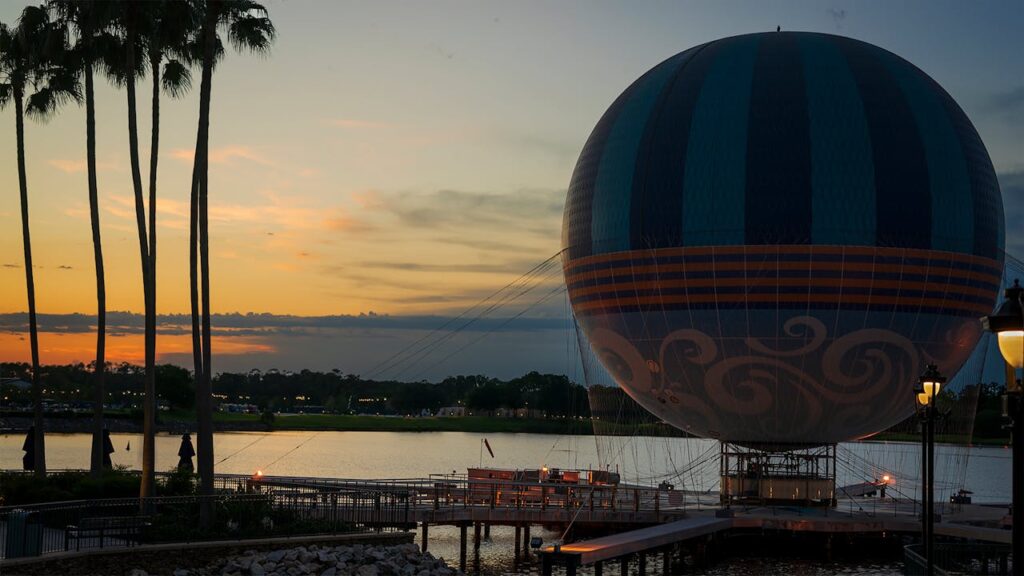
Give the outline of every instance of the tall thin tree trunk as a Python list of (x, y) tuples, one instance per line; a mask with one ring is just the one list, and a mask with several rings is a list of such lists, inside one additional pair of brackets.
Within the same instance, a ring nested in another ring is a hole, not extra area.
[(152, 395), (154, 407), (156, 402), (155, 366), (156, 344), (156, 295), (157, 285), (156, 262), (156, 222), (157, 200), (156, 196), (159, 147), (159, 121), (160, 71), (161, 56), (151, 58), (152, 88), (151, 149), (150, 154), (149, 191), (149, 263), (149, 276), (150, 280), (146, 297), (145, 358), (145, 388), (147, 397)]
[(30, 341), (32, 368), (32, 389), (34, 424), (34, 471), (37, 478), (46, 478), (45, 446), (43, 428), (42, 386), (40, 376), (39, 354), (33, 266), (31, 248), (26, 170), (25, 163), (23, 92), (15, 86), (14, 93), (16, 120), (17, 156), (23, 239), (24, 257), (29, 314)]
[[(193, 219), (198, 214), (199, 252), (202, 276), (201, 281), (202, 326), (201, 337), (201, 358), (202, 372), (197, 377), (196, 393), (197, 397), (198, 436), (197, 460), (203, 494), (212, 494), (214, 479), (213, 429), (212, 424), (211, 340), (209, 262), (208, 197), (208, 151), (210, 106), (212, 87), (212, 72), (215, 49), (216, 32), (219, 4), (212, 0), (207, 2), (203, 31), (203, 60), (200, 96), (200, 108), (196, 155), (194, 166), (199, 171), (193, 178), (193, 190), (198, 192), (198, 206), (193, 206)], [(196, 309), (195, 286), (193, 282), (193, 337), (195, 341), (195, 323)], [(207, 522), (211, 511), (206, 510)], [(193, 274), (195, 254), (193, 250)]]
[(98, 204), (98, 191), (96, 173), (96, 151), (94, 89), (92, 64), (87, 64), (85, 70), (87, 146), (88, 188), (96, 280), (97, 308), (97, 331), (96, 362), (94, 374), (94, 415), (91, 460), (91, 471), (94, 476), (102, 475), (104, 450), (103, 433), (103, 405), (105, 398), (105, 328), (106, 322), (105, 277)]
[[(145, 207), (138, 149), (138, 135), (135, 81), (135, 34), (133, 18), (129, 17), (128, 24), (126, 65), (128, 69), (126, 76), (126, 88), (128, 100), (128, 113), (130, 158), (135, 201), (141, 260), (145, 313), (145, 330), (147, 334), (150, 329), (150, 262), (147, 236)], [(142, 474), (140, 489), (140, 496), (144, 498), (154, 496), (155, 472), (155, 388), (150, 390), (148, 378), (144, 377), (143, 412), (143, 441)]]

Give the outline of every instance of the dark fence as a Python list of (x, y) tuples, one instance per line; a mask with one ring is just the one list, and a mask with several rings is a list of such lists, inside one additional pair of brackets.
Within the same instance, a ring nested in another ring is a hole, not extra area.
[(256, 491), (265, 493), (301, 495), (336, 490), (370, 490), (382, 493), (404, 494), (412, 507), (419, 510), (482, 507), (512, 509), (550, 509), (655, 512), (700, 507), (699, 500), (683, 491), (636, 486), (614, 485), (597, 485), (476, 478), (461, 476), (435, 476), (428, 478), (366, 480), (299, 477), (231, 475), (216, 475), (215, 483), (216, 489), (239, 492)]
[(227, 540), (330, 533), (403, 530), (415, 526), (411, 520), (408, 494), (401, 492), (261, 486), (251, 483), (229, 492), (221, 492), (212, 496), (179, 496), (72, 501), (22, 506), (0, 507), (0, 558), (14, 558), (90, 548), (131, 547), (145, 543)]
[[(1010, 550), (1009, 545), (975, 542), (937, 542), (935, 546), (934, 573), (937, 576), (977, 574), (996, 574), (1005, 575), (1011, 573)], [(910, 576), (927, 575), (927, 565), (922, 543), (904, 546), (904, 574)]]

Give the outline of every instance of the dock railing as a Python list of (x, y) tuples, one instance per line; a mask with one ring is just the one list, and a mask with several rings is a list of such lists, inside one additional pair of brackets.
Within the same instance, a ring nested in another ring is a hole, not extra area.
[(299, 477), (231, 475), (218, 475), (217, 487), (238, 491), (282, 493), (293, 489), (298, 495), (341, 490), (368, 491), (406, 495), (410, 508), (416, 511), (429, 510), (439, 511), (473, 507), (485, 507), (495, 509), (579, 510), (666, 513), (683, 511), (687, 506), (694, 507), (694, 501), (687, 502), (684, 493), (660, 488), (623, 485), (597, 485), (471, 478), (451, 476), (405, 479), (356, 480)]
[[(416, 526), (410, 516), (410, 503), (406, 493), (337, 488), (329, 491), (293, 487), (223, 491), (211, 496), (177, 496), (84, 500), (0, 507), (0, 559), (23, 557), (90, 548), (131, 547), (141, 544), (170, 542), (183, 543), (210, 540), (232, 541), (259, 538), (355, 532), (404, 530)], [(212, 521), (202, 528), (199, 520), (202, 508), (212, 511)]]

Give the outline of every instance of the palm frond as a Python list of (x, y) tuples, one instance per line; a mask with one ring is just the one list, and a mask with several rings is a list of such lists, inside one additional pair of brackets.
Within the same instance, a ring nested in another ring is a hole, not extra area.
[(188, 66), (176, 59), (171, 59), (165, 63), (161, 80), (163, 89), (170, 95), (176, 98), (182, 96), (190, 90), (191, 86), (191, 71)]
[(264, 54), (268, 53), (276, 35), (276, 28), (267, 16), (256, 16), (246, 13), (235, 19), (231, 20), (228, 26), (228, 38), (233, 47), (239, 51), (247, 50), (257, 54)]
[(13, 95), (13, 90), (11, 84), (7, 83), (0, 83), (0, 110), (6, 107)]
[[(92, 51), (96, 62), (100, 64), (102, 70), (112, 84), (118, 87), (123, 87), (129, 74), (126, 55), (126, 40), (122, 35), (107, 31), (96, 36), (93, 40)], [(142, 46), (138, 42), (133, 74), (135, 78), (142, 76), (148, 68), (147, 59), (142, 57), (143, 53), (138, 49)]]
[(41, 121), (48, 120), (62, 106), (69, 103), (81, 101), (81, 95), (80, 86), (75, 76), (64, 74), (51, 78), (45, 85), (30, 96), (27, 103), (26, 112), (28, 116)]

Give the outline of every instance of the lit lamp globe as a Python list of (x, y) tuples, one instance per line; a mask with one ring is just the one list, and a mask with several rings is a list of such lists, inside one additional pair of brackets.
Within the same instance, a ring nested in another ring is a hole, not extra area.
[(918, 404), (923, 407), (930, 405), (939, 393), (942, 385), (947, 380), (938, 370), (935, 364), (929, 364), (925, 372), (919, 379), (918, 385), (915, 389)]
[[(1001, 354), (1009, 366), (1016, 370), (1024, 369), (1024, 309), (1021, 302), (1024, 290), (1016, 279), (1013, 285), (1005, 290), (1005, 300), (993, 314), (982, 318), (982, 323), (985, 329), (996, 334)], [(1020, 390), (1019, 382), (1016, 384), (1016, 391)]]

